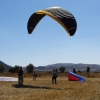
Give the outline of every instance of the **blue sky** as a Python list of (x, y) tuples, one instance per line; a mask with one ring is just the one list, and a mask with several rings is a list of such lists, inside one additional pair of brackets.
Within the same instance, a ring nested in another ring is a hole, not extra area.
[[(100, 0), (49, 0), (0, 0), (0, 52), (0, 60), (4, 62), (9, 65), (13, 66), (18, 65), (25, 66), (31, 63), (35, 66), (42, 66), (50, 64), (61, 63), (77, 63), (96, 64), (100, 64), (100, 10)], [(77, 30), (74, 36), (70, 37), (63, 28), (63, 27), (51, 18), (47, 16), (43, 18), (35, 29), (32, 34), (28, 34), (27, 27), (27, 23), (30, 16), (35, 12), (41, 9), (47, 8), (53, 6), (58, 6), (63, 8), (67, 10), (73, 14), (76, 19), (77, 23)]]

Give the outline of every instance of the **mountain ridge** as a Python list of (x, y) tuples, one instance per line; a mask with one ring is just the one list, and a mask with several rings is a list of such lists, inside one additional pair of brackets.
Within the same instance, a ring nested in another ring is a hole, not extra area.
[(0, 61), (0, 65), (4, 65), (4, 66), (7, 71), (10, 67), (11, 66), (7, 64), (2, 61)]
[[(80, 70), (85, 71), (87, 67), (90, 67), (91, 71), (100, 71), (100, 65), (98, 64), (90, 64), (76, 63), (78, 64), (72, 63), (54, 63), (56, 64), (51, 64), (44, 66), (42, 66), (34, 67), (35, 71), (49, 71), (55, 69), (59, 69), (61, 67), (65, 67), (66, 71), (72, 71), (73, 68), (77, 69), (75, 70)], [(0, 64), (3, 64), (4, 65), (6, 70), (8, 70), (11, 66), (7, 64), (2, 61), (0, 61)], [(26, 67), (22, 67), (24, 68), (25, 71), (26, 69)]]

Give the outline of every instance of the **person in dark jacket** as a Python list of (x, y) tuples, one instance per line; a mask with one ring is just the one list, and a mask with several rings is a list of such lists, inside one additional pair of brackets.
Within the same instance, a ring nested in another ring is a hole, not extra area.
[(18, 85), (21, 86), (23, 85), (23, 79), (24, 69), (23, 71), (22, 67), (21, 65), (17, 71), (18, 75)]
[(56, 78), (58, 77), (58, 73), (57, 70), (53, 70), (52, 77), (52, 84), (55, 84), (53, 83), (57, 84)]

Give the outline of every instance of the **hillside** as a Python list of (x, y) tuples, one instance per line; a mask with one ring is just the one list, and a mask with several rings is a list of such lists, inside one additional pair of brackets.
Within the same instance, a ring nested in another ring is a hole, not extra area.
[(87, 67), (89, 66), (91, 69), (91, 71), (97, 71), (95, 72), (100, 71), (100, 65), (96, 64), (86, 64), (78, 63), (80, 64), (68, 63), (56, 63), (58, 64), (53, 64), (45, 66), (34, 67), (36, 68), (34, 69), (38, 71), (39, 70), (44, 71), (49, 70), (47, 71), (54, 69), (59, 69), (61, 67), (65, 67), (66, 69), (66, 71), (72, 71), (73, 68), (76, 68), (76, 70), (86, 71)]
[(7, 70), (11, 67), (9, 65), (1, 61), (0, 60), (0, 65), (4, 65), (6, 70)]
[[(96, 71), (100, 72), (100, 65), (96, 64), (84, 64), (80, 63), (76, 64), (72, 63), (57, 63), (55, 64), (51, 64), (44, 66), (39, 66), (34, 68), (36, 72), (37, 71), (50, 71), (54, 69), (59, 69), (61, 67), (65, 67), (66, 69), (66, 71), (72, 71), (73, 68), (76, 68), (76, 70), (86, 71), (86, 68), (89, 66), (92, 72), (93, 71), (98, 72)], [(11, 67), (9, 65), (1, 61), (0, 60), (0, 64), (3, 64), (4, 65), (6, 70), (7, 70)], [(24, 71), (26, 71), (26, 67), (23, 67)]]

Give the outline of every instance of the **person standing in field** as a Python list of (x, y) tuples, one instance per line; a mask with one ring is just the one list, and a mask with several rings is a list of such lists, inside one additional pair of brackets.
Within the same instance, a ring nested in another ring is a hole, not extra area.
[(57, 84), (57, 82), (56, 78), (58, 77), (58, 73), (57, 69), (55, 70), (53, 70), (52, 77), (52, 84), (55, 84), (53, 83)]
[(33, 80), (36, 80), (37, 75), (35, 71), (33, 74)]
[(17, 71), (18, 73), (18, 85), (21, 86), (23, 85), (23, 79), (24, 69), (23, 71), (22, 67), (21, 65)]

